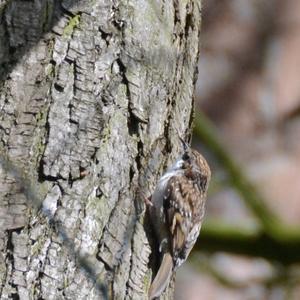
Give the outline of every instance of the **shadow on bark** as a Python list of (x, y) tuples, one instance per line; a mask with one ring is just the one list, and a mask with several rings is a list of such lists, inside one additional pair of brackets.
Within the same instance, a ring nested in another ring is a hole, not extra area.
[[(69, 0), (61, 1), (57, 0), (33, 1), (8, 0), (0, 5), (0, 37), (2, 45), (0, 47), (0, 83), (5, 80), (6, 80), (10, 73), (22, 58), (27, 53), (46, 35), (50, 32), (64, 14), (72, 18), (75, 16), (76, 12), (80, 14), (80, 6), (81, 0)], [(13, 32), (14, 37), (12, 41), (10, 38), (10, 34)], [(6, 12), (9, 12), (10, 17), (6, 19)]]

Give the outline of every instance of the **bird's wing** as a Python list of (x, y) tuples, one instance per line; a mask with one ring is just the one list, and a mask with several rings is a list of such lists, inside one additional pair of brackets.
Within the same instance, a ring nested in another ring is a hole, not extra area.
[[(164, 207), (167, 218), (166, 219), (167, 226), (170, 230), (171, 244), (171, 251), (176, 266), (179, 266), (187, 257), (190, 251), (190, 249), (194, 244), (198, 235), (197, 224), (201, 222), (200, 213), (201, 208), (199, 204), (201, 201), (198, 187), (194, 185), (192, 181), (183, 176), (177, 177), (175, 176), (170, 179), (168, 187), (166, 190), (166, 195), (164, 203)], [(197, 235), (194, 234), (197, 230)], [(190, 235), (192, 232), (193, 236)]]

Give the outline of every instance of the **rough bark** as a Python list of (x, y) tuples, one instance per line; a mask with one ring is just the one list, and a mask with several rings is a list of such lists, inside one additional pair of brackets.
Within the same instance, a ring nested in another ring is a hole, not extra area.
[[(104, 299), (103, 285), (109, 299), (145, 299), (151, 280), (154, 255), (150, 256), (151, 232), (145, 221), (143, 197), (151, 194), (157, 179), (178, 153), (179, 137), (189, 137), (192, 114), (192, 100), (199, 46), (200, 4), (197, 0), (181, 1), (71, 1), (37, 0), (33, 1), (0, 1), (0, 153), (1, 168), (0, 173), (0, 299)], [(172, 287), (165, 293), (164, 298), (172, 298)]]

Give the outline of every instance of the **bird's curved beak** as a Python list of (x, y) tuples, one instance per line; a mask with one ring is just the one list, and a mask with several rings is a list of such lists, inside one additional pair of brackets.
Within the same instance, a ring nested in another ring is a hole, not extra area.
[(179, 136), (179, 138), (182, 144), (184, 151), (185, 152), (187, 152), (190, 148), (188, 144)]

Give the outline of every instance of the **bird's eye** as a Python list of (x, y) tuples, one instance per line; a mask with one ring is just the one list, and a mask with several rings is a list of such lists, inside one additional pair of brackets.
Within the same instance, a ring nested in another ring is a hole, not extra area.
[(185, 152), (182, 157), (183, 160), (185, 161), (189, 159), (190, 158), (187, 152)]

